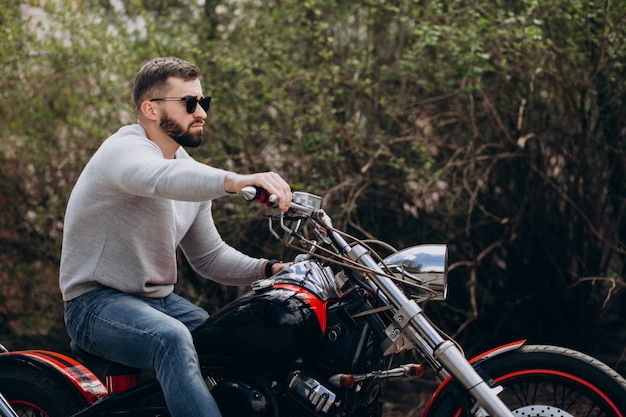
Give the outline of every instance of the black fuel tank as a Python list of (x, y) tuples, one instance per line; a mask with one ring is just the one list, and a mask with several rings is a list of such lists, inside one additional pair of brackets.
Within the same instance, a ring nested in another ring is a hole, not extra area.
[(323, 338), (322, 326), (311, 303), (320, 303), (316, 307), (319, 312), (322, 303), (310, 293), (304, 293), (305, 289), (283, 285), (276, 285), (257, 292), (251, 291), (239, 299), (231, 303), (212, 316), (192, 334), (202, 364), (206, 366), (250, 367), (275, 370), (279, 367), (288, 367), (294, 363), (305, 361), (315, 352)]

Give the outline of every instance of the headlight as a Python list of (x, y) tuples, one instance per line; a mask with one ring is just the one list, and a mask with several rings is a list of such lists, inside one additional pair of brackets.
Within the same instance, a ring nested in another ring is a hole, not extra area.
[(409, 297), (418, 301), (433, 300), (445, 300), (447, 293), (447, 244), (423, 244), (401, 250), (389, 256), (382, 261), (392, 271), (397, 283)]

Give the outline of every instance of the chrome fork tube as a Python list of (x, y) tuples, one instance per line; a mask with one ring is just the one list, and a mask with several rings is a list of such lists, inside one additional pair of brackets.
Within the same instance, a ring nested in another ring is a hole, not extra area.
[[(370, 255), (366, 249), (359, 245), (348, 248), (341, 237), (333, 236), (334, 240), (339, 238), (339, 244), (344, 248), (348, 257), (377, 272), (369, 277), (377, 287), (398, 310), (394, 315), (394, 321), (400, 332), (408, 326), (418, 334), (428, 345), (432, 350), (434, 358), (455, 378), (466, 388), (477, 402), (477, 406), (484, 409), (490, 416), (499, 417), (514, 417), (511, 412), (498, 397), (500, 390), (492, 388), (484, 381), (471, 365), (457, 346), (452, 342), (443, 338), (430, 322), (426, 319), (421, 308), (414, 300), (410, 300), (392, 280), (384, 276), (384, 272)], [(414, 343), (421, 343), (412, 331), (406, 331), (405, 334), (413, 339)]]

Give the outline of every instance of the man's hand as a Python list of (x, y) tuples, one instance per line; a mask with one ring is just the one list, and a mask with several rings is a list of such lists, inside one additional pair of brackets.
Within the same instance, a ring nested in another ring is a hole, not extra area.
[(267, 261), (263, 263), (262, 270), (262, 278), (268, 278), (287, 268), (294, 263), (292, 262)]
[(278, 174), (274, 172), (265, 172), (246, 175), (231, 173), (226, 175), (224, 187), (225, 191), (231, 193), (239, 193), (245, 186), (255, 186), (263, 188), (272, 195), (276, 196), (278, 205), (282, 212), (286, 212), (289, 208), (291, 203), (292, 195), (291, 189), (288, 183)]

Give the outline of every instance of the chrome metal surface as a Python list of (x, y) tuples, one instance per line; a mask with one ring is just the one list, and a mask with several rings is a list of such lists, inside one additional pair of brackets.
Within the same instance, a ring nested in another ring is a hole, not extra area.
[(397, 281), (412, 299), (419, 301), (424, 301), (428, 299), (437, 300), (445, 300), (447, 293), (447, 244), (425, 244), (410, 247), (397, 252), (384, 259), (383, 263), (392, 270)]
[(335, 394), (322, 385), (316, 380), (301, 374), (300, 372), (294, 372), (291, 376), (288, 387), (304, 398), (314, 407), (316, 412), (328, 413), (336, 398)]
[(279, 284), (290, 284), (305, 288), (310, 291), (323, 301), (340, 297), (339, 291), (331, 269), (321, 267), (319, 262), (307, 261), (296, 263), (268, 279), (257, 281), (251, 286), (254, 291), (261, 291)]

